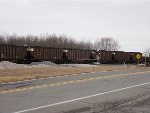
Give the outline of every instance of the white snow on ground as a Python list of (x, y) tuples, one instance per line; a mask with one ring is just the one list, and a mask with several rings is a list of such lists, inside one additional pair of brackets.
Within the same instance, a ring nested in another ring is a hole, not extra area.
[(91, 67), (96, 66), (98, 65), (85, 64), (61, 64), (59, 65), (64, 66), (77, 67)]
[(67, 66), (72, 67), (82, 67), (93, 66), (95, 65), (85, 64), (61, 64), (59, 65), (49, 61), (37, 62), (33, 62), (30, 64), (18, 64), (11, 62), (7, 61), (4, 61), (0, 62), (0, 70), (10, 69), (14, 69), (29, 68), (43, 68), (58, 67), (63, 67), (65, 66), (69, 67)]
[(28, 68), (28, 66), (22, 64), (18, 64), (7, 61), (4, 61), (0, 62), (0, 70), (9, 69), (15, 69)]
[(0, 70), (9, 69), (15, 69), (28, 68), (46, 68), (53, 67), (57, 66), (57, 65), (53, 63), (48, 61), (42, 62), (34, 62), (28, 65), (21, 64), (17, 64), (12, 62), (7, 61), (3, 61), (1, 62), (0, 63)]
[(58, 65), (54, 63), (49, 61), (45, 61), (41, 62), (33, 62), (30, 64), (29, 65), (29, 66), (38, 65), (47, 65), (52, 66), (56, 66)]

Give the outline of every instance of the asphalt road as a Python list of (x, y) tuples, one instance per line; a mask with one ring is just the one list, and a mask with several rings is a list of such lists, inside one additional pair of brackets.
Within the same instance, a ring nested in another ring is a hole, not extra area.
[(133, 69), (135, 70), (113, 71), (100, 72), (90, 73), (86, 73), (70, 75), (66, 75), (61, 77), (45, 78), (46, 79), (33, 80), (21, 82), (6, 84), (0, 84), (0, 113), (149, 113), (150, 109), (150, 69)]

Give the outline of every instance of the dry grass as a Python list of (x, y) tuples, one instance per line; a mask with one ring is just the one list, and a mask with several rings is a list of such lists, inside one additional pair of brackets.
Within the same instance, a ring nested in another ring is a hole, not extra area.
[(133, 66), (126, 68), (122, 66), (94, 66), (92, 67), (60, 67), (44, 68), (34, 68), (18, 69), (1, 70), (0, 71), (0, 83), (15, 82), (15, 81), (26, 80), (30, 79), (46, 77), (53, 76), (62, 76), (68, 74), (83, 73), (83, 72), (85, 73), (99, 71), (106, 71), (117, 70), (121, 70), (137, 68), (138, 67)]

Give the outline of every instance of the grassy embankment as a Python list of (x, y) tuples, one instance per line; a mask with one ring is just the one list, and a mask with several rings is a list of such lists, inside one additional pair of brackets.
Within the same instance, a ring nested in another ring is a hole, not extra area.
[(123, 66), (92, 66), (90, 67), (59, 67), (43, 68), (30, 68), (16, 69), (12, 69), (0, 70), (0, 83), (5, 83), (19, 81), (27, 80), (32, 79), (45, 77), (56, 76), (62, 76), (68, 74), (86, 73), (91, 72), (100, 71), (104, 71), (121, 70), (132, 69), (139, 68), (135, 66), (131, 66), (127, 68), (126, 68)]

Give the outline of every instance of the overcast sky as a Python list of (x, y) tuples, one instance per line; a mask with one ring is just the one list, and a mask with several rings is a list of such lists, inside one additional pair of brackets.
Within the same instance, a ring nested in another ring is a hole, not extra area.
[(93, 42), (97, 39), (103, 37), (111, 37), (118, 40), (120, 42), (121, 48), (120, 50), (129, 51), (139, 51), (143, 52), (146, 48), (150, 47), (150, 0), (0, 0), (0, 33), (8, 33), (10, 34), (15, 33), (21, 35), (31, 34), (36, 35), (47, 33), (52, 34), (65, 34), (77, 40), (85, 40), (83, 41), (89, 40)]

